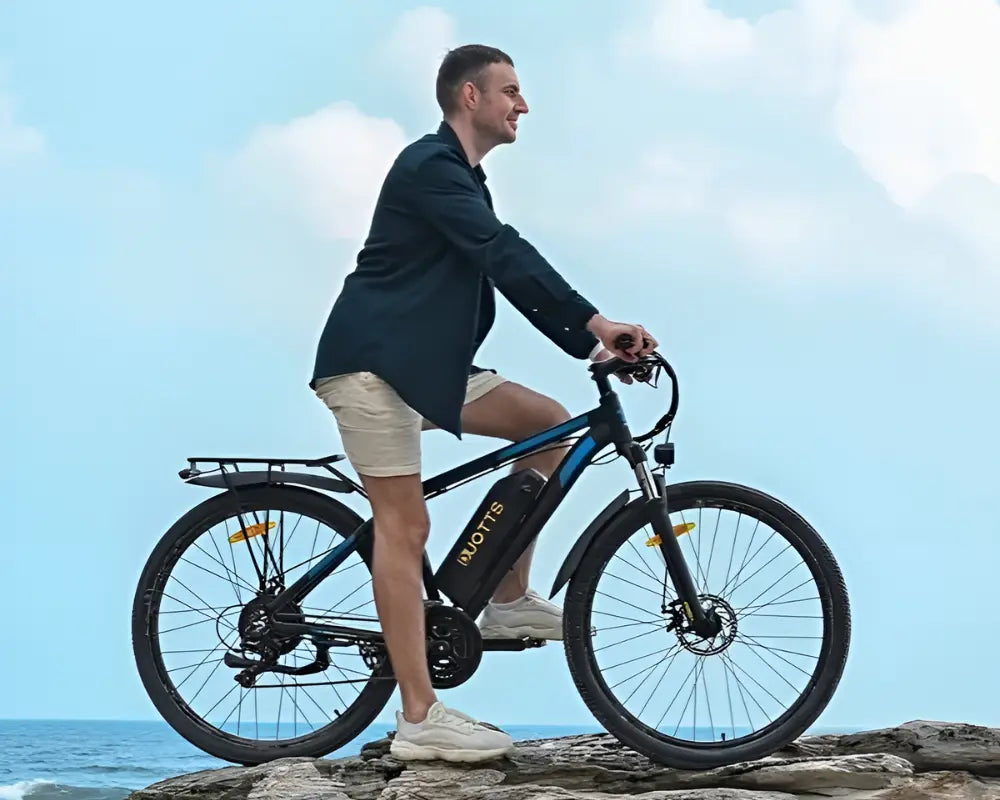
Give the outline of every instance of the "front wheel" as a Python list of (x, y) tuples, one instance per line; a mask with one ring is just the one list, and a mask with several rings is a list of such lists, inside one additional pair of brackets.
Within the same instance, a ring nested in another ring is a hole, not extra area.
[(850, 614), (847, 592), (838, 565), (817, 532), (792, 509), (762, 492), (730, 483), (694, 481), (666, 487), (670, 521), (704, 606), (716, 613), (722, 628), (710, 639), (689, 631), (643, 504), (628, 505), (591, 544), (568, 585), (564, 608), (564, 643), (571, 673), (582, 698), (600, 723), (622, 743), (660, 763), (679, 769), (706, 769), (768, 756), (797, 738), (818, 718), (832, 697), (842, 675), (849, 648)]

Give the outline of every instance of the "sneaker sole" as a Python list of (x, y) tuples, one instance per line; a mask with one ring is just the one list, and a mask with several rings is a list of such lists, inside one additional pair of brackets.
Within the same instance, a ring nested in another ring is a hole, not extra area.
[(394, 739), (390, 746), (390, 755), (402, 761), (442, 760), (452, 762), (471, 763), (496, 759), (513, 751), (513, 746), (485, 750), (448, 748), (420, 745)]
[(554, 641), (561, 641), (563, 637), (561, 628), (556, 630), (549, 628), (523, 626), (512, 628), (496, 625), (489, 625), (480, 629), (481, 636), (485, 639), (517, 639), (529, 637)]

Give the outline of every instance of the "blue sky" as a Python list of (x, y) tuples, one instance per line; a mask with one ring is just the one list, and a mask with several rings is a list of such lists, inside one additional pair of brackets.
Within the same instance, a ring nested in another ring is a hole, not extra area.
[[(681, 379), (674, 479), (715, 478), (751, 484), (789, 501), (821, 531), (841, 562), (854, 603), (854, 646), (844, 679), (822, 725), (882, 726), (920, 717), (1000, 725), (992, 688), (1000, 647), (992, 633), (1000, 543), (996, 521), (1000, 331), (994, 309), (1000, 297), (1000, 121), (989, 77), (1000, 73), (1000, 9), (993, 0), (913, 0), (735, 3), (665, 0), (615, 5), (516, 2), (501, 5), (303, 2), (292, 17), (266, 3), (172, 5), (169, 11), (114, 2), (5, 4), (0, 9), (0, 225), (4, 350), (2, 507), (8, 509), (0, 591), (7, 613), (0, 664), (0, 717), (155, 718), (134, 670), (129, 639), (130, 602), (144, 559), (164, 530), (207, 491), (182, 485), (175, 473), (194, 454), (319, 456), (341, 449), (333, 421), (307, 388), (318, 330), (361, 241), (382, 173), (399, 147), (438, 124), (432, 77), (442, 51), (467, 40), (492, 42), (512, 53), (530, 108), (515, 145), (493, 152), (485, 164), (498, 209), (609, 317), (640, 320), (656, 334)], [(496, 722), (592, 724), (556, 646), (535, 653), (491, 655), (473, 681), (447, 694), (450, 703)], [(560, 400), (576, 414), (594, 402), (586, 371), (504, 306), (481, 361)], [(618, 462), (587, 472), (538, 545), (535, 584), (546, 592), (565, 551), (585, 524), (631, 477)], [(486, 490), (481, 481), (432, 502), (432, 557), (440, 559)], [(425, 438), (425, 468), (432, 474), (493, 446), (432, 433)], [(667, 392), (624, 389), (623, 401), (637, 431), (657, 419)]]

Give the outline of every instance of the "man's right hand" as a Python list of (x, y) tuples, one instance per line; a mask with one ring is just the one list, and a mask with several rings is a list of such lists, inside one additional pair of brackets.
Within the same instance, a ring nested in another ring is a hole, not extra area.
[[(610, 353), (629, 362), (633, 362), (653, 351), (658, 345), (657, 340), (640, 325), (610, 321), (601, 315), (596, 313), (588, 322), (586, 328), (596, 336)], [(626, 350), (618, 347), (615, 340), (624, 333), (632, 338), (632, 346)]]

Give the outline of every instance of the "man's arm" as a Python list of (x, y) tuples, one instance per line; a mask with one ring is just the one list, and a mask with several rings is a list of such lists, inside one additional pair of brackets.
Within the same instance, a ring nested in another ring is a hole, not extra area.
[(598, 343), (598, 337), (586, 327), (596, 317), (603, 320), (594, 306), (573, 290), (557, 271), (511, 226), (500, 222), (488, 205), (481, 191), (459, 155), (449, 150), (428, 156), (414, 171), (412, 188), (419, 213), (473, 264), (492, 278), (496, 286), (530, 322), (569, 354), (579, 358), (587, 358)]

